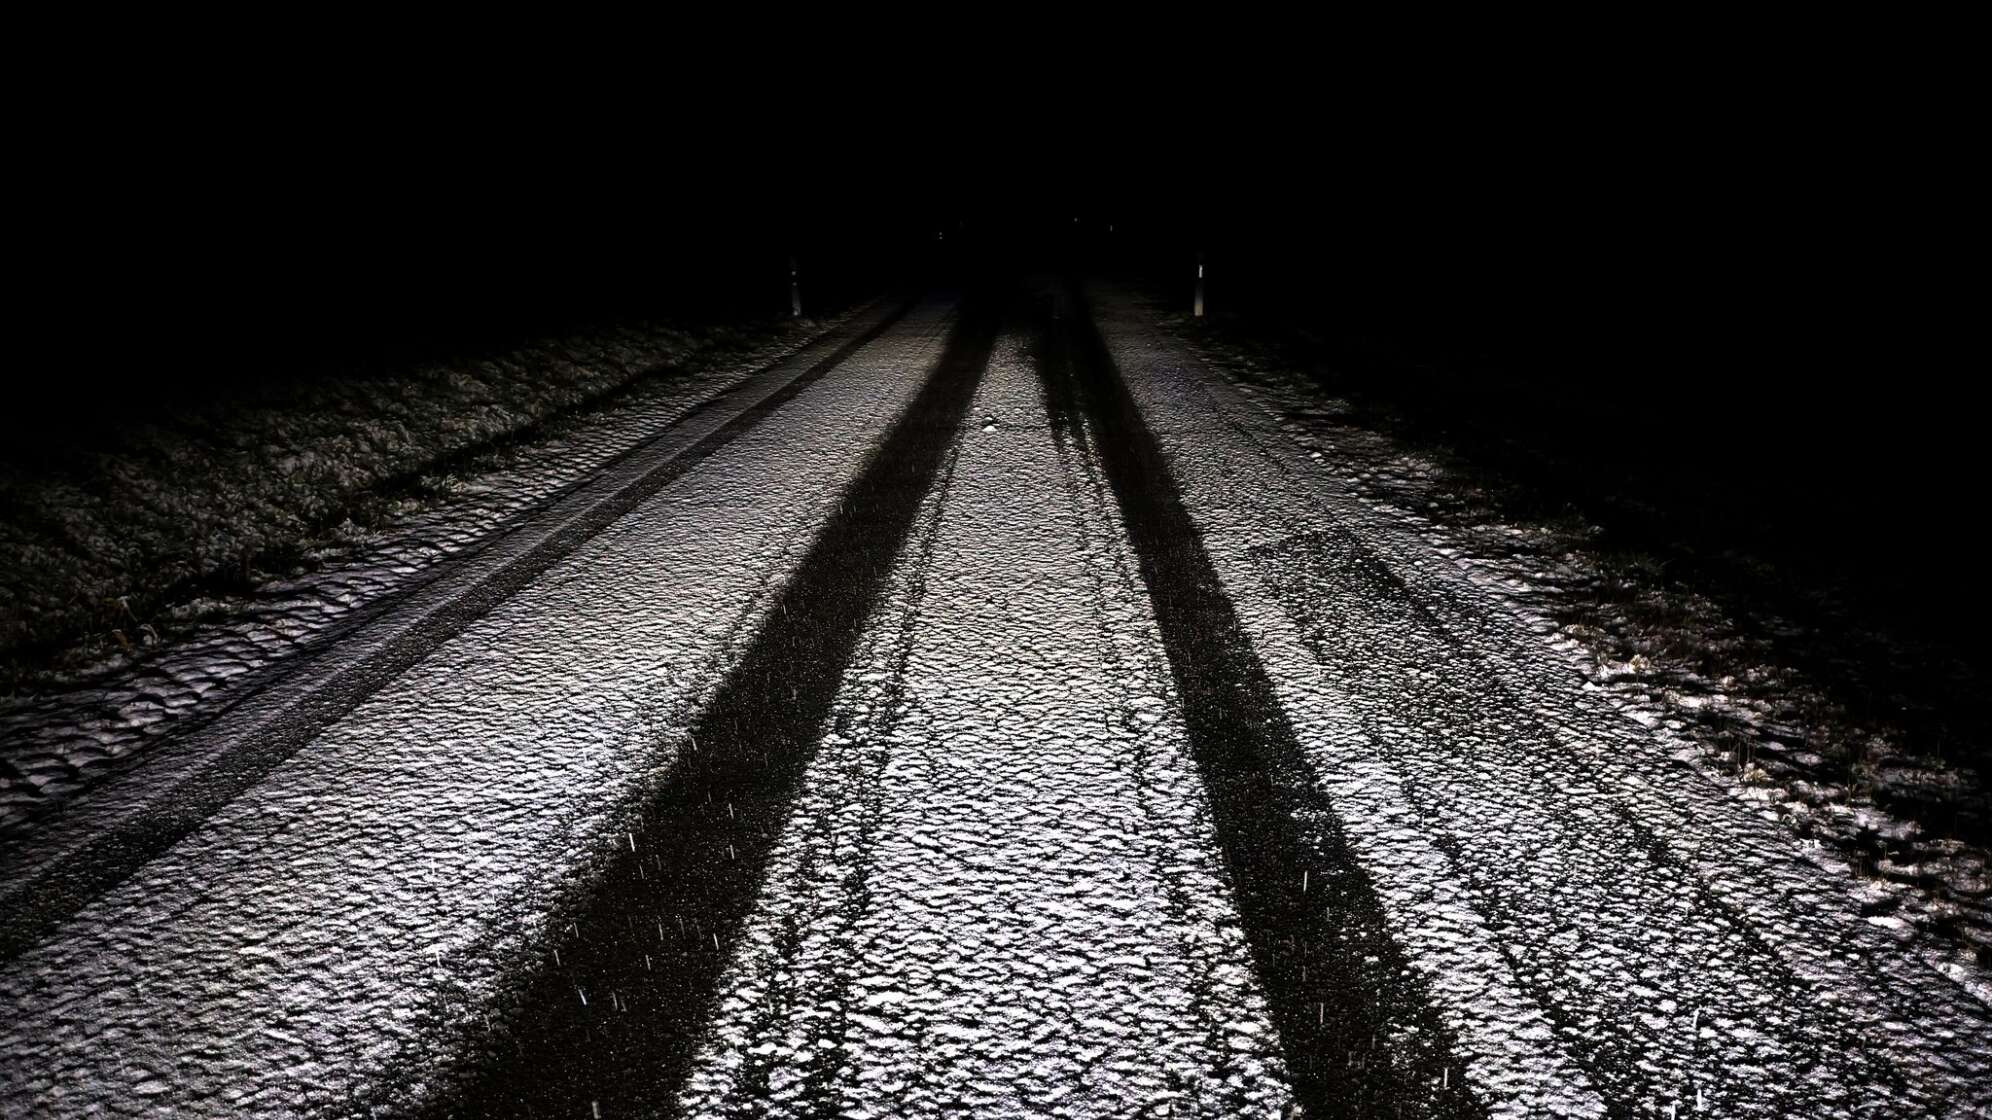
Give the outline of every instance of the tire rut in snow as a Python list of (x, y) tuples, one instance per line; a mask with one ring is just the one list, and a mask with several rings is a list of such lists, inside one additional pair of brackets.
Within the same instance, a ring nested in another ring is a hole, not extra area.
[[(839, 1093), (850, 1063), (854, 979), (861, 975), (868, 942), (858, 927), (873, 905), (873, 878), (885, 812), (883, 779), (906, 708), (907, 671), (925, 609), (928, 580), (962, 445), (956, 442), (897, 570), (902, 574), (882, 598), (868, 638), (862, 638), (846, 675), (883, 662), (886, 676), (853, 696), (848, 682), (819, 746), (807, 790), (799, 791), (797, 817), (784, 828), (784, 841), (801, 849), (783, 882), (771, 878), (762, 891), (761, 912), (765, 914), (769, 895), (798, 901), (812, 897), (824, 867), (840, 868), (840, 900), (831, 912), (784, 913), (774, 955), (763, 964), (766, 1001), (760, 1001), (751, 1039), (772, 1037), (812, 1005), (830, 1010), (830, 1021), (802, 1069), (804, 1110), (811, 1116), (838, 1116)], [(722, 1109), (699, 1097), (699, 1078), (694, 1072), (676, 1105), (692, 1115), (773, 1115), (771, 1085), (790, 1054), (759, 1046), (741, 1049), (742, 1060), (731, 1081), (738, 1098)], [(810, 937), (835, 945), (836, 961), (827, 968), (813, 969), (804, 944)], [(730, 964), (739, 969), (741, 955), (754, 953), (750, 918), (745, 946)], [(821, 990), (808, 990), (813, 971), (825, 979)], [(715, 1023), (708, 1037), (726, 1038), (723, 1024)], [(780, 866), (779, 844), (770, 859)], [(823, 774), (825, 760), (834, 763), (830, 773)], [(726, 1015), (723, 995), (717, 1016)]]
[(1082, 297), (1075, 292), (1045, 308), (1039, 366), (1054, 423), (1080, 440), (1088, 427), (1133, 544), (1179, 693), (1191, 749), (1206, 787), (1241, 917), (1299, 1097), (1309, 1116), (1408, 1115), (1463, 1117), (1485, 1115), (1486, 1104), (1465, 1088), (1456, 1045), (1387, 930), (1382, 906), (1327, 803), (1189, 517), (1164, 456), (1123, 382)]
[(680, 754), (628, 831), (626, 845), (604, 861), (578, 897), (560, 909), (542, 966), (520, 980), (495, 1029), (475, 1047), (450, 1089), (429, 1108), (432, 1115), (622, 1116), (667, 1111), (686, 1073), (733, 947), (868, 616), (885, 590), (892, 566), (961, 427), (996, 338), (1002, 299), (994, 293), (971, 294), (930, 378), (859, 474), (771, 609), (769, 619), (691, 730), (692, 748)]
[[(897, 323), (914, 305), (907, 301), (818, 360), (781, 387), (611, 497), (581, 514), (426, 618), (347, 667), (203, 765), (143, 811), (126, 818), (8, 895), (0, 911), (0, 963), (14, 960), (94, 900), (195, 831), (214, 814), (383, 687), (621, 517), (747, 432)], [(605, 471), (638, 452), (645, 443), (604, 465)], [(141, 771), (129, 778), (144, 781)]]
[[(1691, 1097), (1704, 1087), (1730, 1108), (1762, 1104), (1781, 1114), (1827, 1115), (1859, 1106), (1867, 1093), (1906, 1104), (1923, 1092), (1879, 1055), (1833, 993), (1793, 970), (1752, 915), (1729, 904), (1627, 806), (1598, 796), (1584, 765), (1467, 644), (1423, 609), (1410, 588), (1345, 532), (1291, 536), (1264, 551), (1280, 560), (1267, 584), (1301, 629), (1301, 641), (1344, 692), (1368, 740), (1407, 775), (1402, 791), (1475, 911), (1503, 936), (1502, 950), (1522, 990), (1535, 998), (1615, 1116), (1638, 1116), (1651, 1101)], [(1649, 1027), (1654, 1011), (1633, 989), (1660, 989), (1721, 1036), (1721, 1046), (1679, 1047), (1680, 1024)], [(1508, 850), (1460, 825), (1478, 821), (1529, 838)], [(1774, 1071), (1767, 1076), (1734, 1076), (1729, 1066)], [(1413, 745), (1421, 738), (1443, 746), (1427, 753)]]

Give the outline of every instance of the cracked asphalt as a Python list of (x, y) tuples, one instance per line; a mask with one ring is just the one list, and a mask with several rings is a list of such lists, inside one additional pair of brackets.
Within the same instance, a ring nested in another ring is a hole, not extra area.
[[(1750, 806), (1679, 761), (1675, 743), (1586, 689), (1541, 633), (1387, 511), (1363, 504), (1157, 326), (1152, 309), (1118, 288), (1040, 280), (923, 299), (814, 368), (771, 368), (762, 390), (624, 469), (621, 506), (579, 490), (517, 583), (417, 635), (410, 652), (333, 700), (308, 672), (104, 784), (0, 853), (7, 951), (0, 955), (0, 1114), (28, 1116), (1980, 1116), (1992, 1114), (1992, 984), (1919, 952), (1862, 912), (1853, 888)], [(281, 709), (297, 732), (275, 751), (256, 716)], [(425, 611), (461, 604), (444, 581)]]

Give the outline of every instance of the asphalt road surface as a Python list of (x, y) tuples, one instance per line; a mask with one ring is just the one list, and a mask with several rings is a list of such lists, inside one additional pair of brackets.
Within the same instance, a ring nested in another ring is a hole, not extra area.
[(1592, 695), (1538, 633), (1387, 512), (1358, 503), (1116, 288), (1041, 278), (879, 309), (704, 409), (283, 680), (0, 852), (0, 1113), (9, 1116), (1784, 1116), (1992, 1116), (1992, 1015), (1986, 978), (1916, 955), (1784, 831), (1680, 760), (1661, 738)]

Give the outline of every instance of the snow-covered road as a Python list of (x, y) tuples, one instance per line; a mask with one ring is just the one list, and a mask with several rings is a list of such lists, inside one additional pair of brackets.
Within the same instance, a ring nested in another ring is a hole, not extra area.
[(1992, 1038), (1983, 983), (1898, 951), (1884, 924), (1863, 919), (1849, 890), (1807, 859), (1790, 835), (1678, 759), (1671, 743), (1585, 694), (1548, 645), (1402, 525), (1341, 493), (1263, 413), (1194, 368), (1147, 327), (1141, 308), (1108, 298), (1099, 311), (1108, 349), (1169, 461), (1221, 581), (1269, 672), (1320, 784), (1385, 901), (1394, 929), (1498, 1113), (1599, 1115), (1645, 1111), (1773, 1116), (1972, 1115), (1992, 1097)]
[(1992, 1023), (1985, 975), (1917, 957), (1784, 833), (1675, 758), (1672, 743), (1588, 695), (1538, 634), (1387, 513), (1354, 501), (1248, 404), (1184, 353), (1127, 293), (1037, 281), (1017, 291), (928, 300), (697, 455), (660, 487), (279, 752), (185, 749), (96, 793), (0, 855), (11, 935), (0, 961), (0, 1115), (1085, 1116), (1982, 1116), (1992, 1107)]
[(770, 870), (765, 895), (726, 978), (718, 1016), (684, 1099), (690, 1114), (784, 1115), (1117, 1114), (1134, 1103), (1188, 1115), (1277, 1115), (1288, 1094), (1277, 1044), (1239, 932), (1145, 596), (1084, 452), (1051, 427), (1023, 335), (999, 346), (970, 414), (973, 424), (931, 494), (919, 535), (902, 558), (890, 605), (876, 614)]

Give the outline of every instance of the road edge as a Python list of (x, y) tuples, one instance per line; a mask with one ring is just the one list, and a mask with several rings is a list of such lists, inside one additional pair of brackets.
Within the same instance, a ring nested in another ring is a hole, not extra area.
[(163, 743), (119, 777), (56, 813), (30, 834), (9, 840), (0, 862), (0, 964), (21, 956), (61, 923), (184, 837), (368, 697), (655, 493), (739, 436), (903, 319), (916, 300), (886, 303), (727, 386), (648, 439), (618, 454), (595, 473), (448, 562), (431, 578), (366, 607), (350, 628), (253, 688), (204, 723)]

